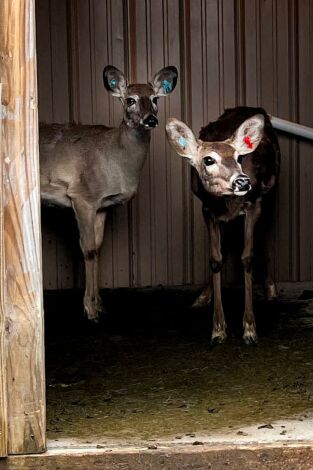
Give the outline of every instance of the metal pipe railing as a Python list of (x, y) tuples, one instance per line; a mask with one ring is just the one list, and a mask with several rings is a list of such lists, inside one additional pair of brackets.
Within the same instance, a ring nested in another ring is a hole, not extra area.
[(294, 135), (308, 139), (313, 140), (313, 128), (295, 123), (279, 118), (272, 116), (270, 116), (271, 122), (274, 128)]

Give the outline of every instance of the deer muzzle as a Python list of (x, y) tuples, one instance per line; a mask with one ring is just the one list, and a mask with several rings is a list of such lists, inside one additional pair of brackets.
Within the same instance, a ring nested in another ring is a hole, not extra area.
[(155, 128), (158, 124), (158, 120), (156, 116), (152, 114), (151, 114), (147, 116), (143, 119), (143, 124), (145, 128)]
[(246, 194), (251, 188), (251, 183), (250, 179), (247, 175), (243, 174), (241, 174), (235, 178), (232, 183), (232, 188), (233, 190), (235, 195), (242, 196)]

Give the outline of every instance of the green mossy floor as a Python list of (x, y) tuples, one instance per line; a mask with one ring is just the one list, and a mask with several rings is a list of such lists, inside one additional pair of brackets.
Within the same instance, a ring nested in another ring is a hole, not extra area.
[(194, 310), (189, 308), (199, 291), (192, 289), (147, 289), (138, 291), (122, 290), (108, 291), (104, 293), (108, 313), (98, 325), (91, 324), (83, 318), (81, 293), (46, 294), (46, 333), (47, 419), (48, 437), (53, 440), (66, 438), (97, 439), (103, 441), (114, 438), (127, 441), (150, 440), (164, 438), (180, 439), (184, 436), (199, 433), (213, 434), (218, 431), (256, 423), (269, 423), (275, 420), (313, 411), (313, 292), (307, 292), (299, 296), (283, 292), (279, 302), (270, 305), (260, 298), (255, 301), (259, 341), (259, 346), (246, 346), (241, 339), (242, 330), (243, 293), (239, 290), (225, 290), (224, 295), (229, 337), (226, 344), (211, 349), (209, 342), (212, 308)]

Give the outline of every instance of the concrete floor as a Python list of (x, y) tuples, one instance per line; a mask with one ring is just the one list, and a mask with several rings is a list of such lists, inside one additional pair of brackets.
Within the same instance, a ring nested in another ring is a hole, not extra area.
[(90, 324), (83, 317), (81, 309), (81, 293), (47, 294), (46, 301), (47, 414), (49, 449), (61, 449), (65, 447), (109, 449), (120, 448), (157, 448), (190, 445), (234, 445), (313, 442), (313, 290), (288, 286), (280, 291), (280, 301), (270, 306), (257, 294), (255, 302), (259, 340), (259, 346), (247, 346), (243, 343), (241, 327), (243, 306), (243, 293), (239, 290), (226, 289), (224, 295), (229, 337), (226, 344), (211, 349), (209, 342), (212, 312), (211, 308), (195, 310), (189, 308), (199, 291), (194, 289), (148, 289), (136, 291), (120, 290), (103, 292), (108, 312), (99, 325)]

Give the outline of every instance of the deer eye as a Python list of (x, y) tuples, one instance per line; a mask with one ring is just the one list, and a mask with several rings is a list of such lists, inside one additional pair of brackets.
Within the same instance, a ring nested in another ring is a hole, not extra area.
[(243, 156), (241, 155), (239, 155), (237, 159), (237, 161), (240, 165), (241, 164), (243, 160)]
[(209, 156), (207, 156), (203, 158), (203, 161), (206, 166), (208, 166), (212, 165), (216, 163), (216, 161), (213, 157)]
[(135, 104), (136, 102), (137, 101), (133, 98), (128, 98), (126, 99), (127, 105), (128, 107), (129, 105), (129, 107)]
[(159, 97), (154, 97), (152, 100), (152, 102), (156, 105), (157, 105)]

